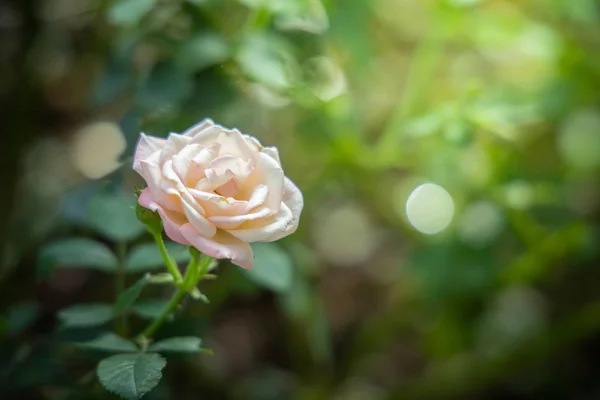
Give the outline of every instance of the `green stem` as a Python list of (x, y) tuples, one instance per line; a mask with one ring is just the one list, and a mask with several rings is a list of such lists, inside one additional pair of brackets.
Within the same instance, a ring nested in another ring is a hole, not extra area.
[(178, 267), (174, 261), (169, 255), (164, 242), (161, 234), (153, 235), (162, 257), (169, 272), (173, 277), (176, 285), (179, 285), (184, 281)]
[[(140, 335), (140, 342), (147, 343), (166, 320), (176, 309), (187, 294), (192, 291), (207, 272), (212, 260), (211, 256), (200, 259), (200, 253), (196, 250), (192, 248), (191, 253), (192, 257), (186, 269), (185, 277), (182, 279), (178, 269), (178, 278), (183, 280), (177, 285), (177, 289), (165, 307), (158, 316)], [(169, 257), (165, 250), (165, 254)]]
[(173, 313), (183, 299), (187, 295), (187, 290), (182, 286), (180, 286), (171, 298), (168, 303), (157, 318), (141, 333), (141, 336), (146, 339), (151, 338), (165, 321), (171, 313)]
[[(125, 289), (126, 284), (125, 279), (125, 262), (127, 250), (127, 246), (125, 242), (120, 242), (116, 244), (117, 265), (115, 279), (115, 299), (119, 297), (119, 296)], [(122, 335), (126, 335), (127, 331), (127, 324), (126, 315), (124, 314), (115, 320), (116, 328), (117, 332)]]

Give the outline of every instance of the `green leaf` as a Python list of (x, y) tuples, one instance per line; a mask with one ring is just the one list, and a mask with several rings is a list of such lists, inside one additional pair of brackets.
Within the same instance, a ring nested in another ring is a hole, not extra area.
[(38, 257), (37, 268), (38, 275), (42, 278), (48, 277), (56, 267), (67, 268), (89, 268), (104, 271), (114, 271), (117, 263), (117, 259), (111, 250), (105, 245), (90, 239), (82, 238), (69, 238), (50, 243), (43, 247)]
[(37, 303), (31, 302), (23, 302), (15, 305), (8, 309), (6, 319), (7, 330), (12, 334), (19, 334), (28, 328), (35, 321), (39, 314), (39, 307)]
[(139, 399), (152, 390), (158, 383), (162, 377), (162, 370), (166, 365), (166, 360), (156, 353), (146, 353), (144, 354), (122, 354), (111, 356), (100, 361), (97, 367), (97, 375), (100, 382), (105, 389), (126, 399)]
[(135, 304), (131, 307), (130, 311), (140, 317), (148, 319), (153, 319), (159, 316), (162, 311), (168, 302), (168, 300), (162, 299), (145, 299)]
[(107, 332), (96, 338), (90, 341), (86, 342), (78, 343), (77, 345), (85, 348), (105, 351), (112, 352), (127, 352), (129, 351), (134, 352), (138, 350), (137, 346), (131, 341), (123, 338), (111, 332)]
[(86, 304), (78, 304), (67, 308), (60, 311), (58, 315), (62, 323), (66, 327), (86, 327), (97, 326), (105, 323), (112, 319), (113, 314), (111, 305), (100, 303), (90, 303)]
[(196, 35), (184, 42), (177, 51), (176, 57), (176, 61), (181, 68), (187, 71), (195, 72), (226, 61), (231, 55), (228, 43), (223, 37), (215, 33), (207, 32)]
[(297, 1), (273, 2), (277, 5), (274, 10), (275, 17), (275, 25), (278, 29), (285, 30), (298, 30), (316, 34), (322, 34), (328, 29), (329, 25), (328, 17), (325, 9), (320, 0), (295, 0)]
[[(132, 249), (126, 261), (125, 268), (127, 272), (134, 273), (158, 269), (165, 268), (163, 259), (157, 246), (155, 243), (146, 243), (137, 246)], [(184, 263), (189, 261), (190, 256), (186, 246), (181, 245), (171, 242), (166, 243), (167, 250), (177, 263)]]
[(145, 111), (156, 111), (154, 110), (170, 107), (176, 107), (186, 99), (190, 93), (193, 86), (191, 75), (176, 64), (172, 62), (161, 62), (153, 68), (147, 79), (141, 87), (137, 94), (136, 100), (139, 106)]
[(93, 106), (101, 106), (111, 102), (123, 93), (124, 93), (131, 81), (131, 74), (129, 66), (120, 60), (117, 59), (110, 62), (104, 74), (97, 79), (93, 86), (91, 93)]
[(279, 38), (260, 33), (255, 33), (246, 36), (239, 49), (236, 55), (236, 59), (242, 69), (250, 78), (275, 89), (285, 89), (292, 86), (292, 66), (294, 62), (288, 45)]
[(131, 307), (135, 302), (141, 293), (143, 289), (148, 283), (150, 279), (148, 275), (146, 275), (131, 286), (122, 292), (118, 297), (113, 307), (113, 315), (116, 316), (121, 314)]
[(202, 352), (201, 344), (202, 342), (200, 338), (196, 337), (174, 337), (167, 339), (151, 344), (148, 348), (149, 351), (164, 352), (192, 353)]
[(249, 278), (262, 287), (278, 292), (285, 292), (291, 286), (293, 269), (292, 262), (287, 252), (277, 245), (272, 243), (254, 243), (252, 246), (254, 253), (254, 267), (250, 270), (243, 270), (248, 274)]
[(128, 241), (134, 239), (145, 232), (145, 227), (137, 218), (135, 211), (136, 199), (133, 193), (127, 194), (119, 192), (113, 193), (100, 193), (94, 196), (90, 202), (89, 209), (89, 222), (92, 227), (105, 237), (114, 241)]
[(147, 14), (151, 11), (157, 0), (119, 0), (109, 3), (111, 4), (107, 11), (107, 19), (112, 23), (118, 25), (133, 25), (137, 23)]

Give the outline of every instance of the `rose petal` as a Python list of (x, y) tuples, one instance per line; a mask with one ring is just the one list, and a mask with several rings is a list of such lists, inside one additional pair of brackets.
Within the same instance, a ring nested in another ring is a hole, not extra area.
[(267, 197), (269, 190), (266, 185), (259, 185), (255, 187), (247, 203), (246, 207), (244, 211), (248, 212), (264, 203)]
[(276, 239), (271, 239), (276, 235), (282, 237), (293, 232), (293, 216), (291, 210), (283, 203), (278, 213), (267, 218), (250, 221), (243, 225), (243, 229), (230, 229), (229, 233), (241, 240), (249, 242), (266, 242), (273, 241)]
[(230, 171), (237, 177), (244, 177), (249, 175), (252, 171), (252, 167), (249, 161), (245, 161), (238, 157), (230, 155), (223, 155), (216, 158), (209, 163), (208, 169), (210, 169), (218, 176), (222, 175), (226, 173), (226, 171)]
[(186, 216), (192, 226), (202, 235), (206, 237), (212, 237), (216, 232), (216, 226), (197, 211), (194, 206), (190, 204), (185, 199), (182, 203), (184, 210)]
[(278, 240), (296, 231), (303, 206), (303, 199), (301, 191), (287, 176), (285, 179), (285, 192), (283, 198), (283, 203), (278, 213), (263, 220), (258, 220), (251, 221), (245, 224), (243, 229), (235, 229), (228, 231), (234, 236), (244, 241), (253, 242), (259, 241), (264, 242), (269, 242)]
[(201, 146), (197, 144), (190, 144), (182, 149), (181, 151), (172, 158), (173, 166), (174, 170), (180, 178), (182, 182), (187, 182), (188, 175), (190, 170), (192, 166), (192, 161), (195, 156), (202, 150)]
[(224, 129), (215, 140), (221, 144), (221, 150), (220, 155), (231, 155), (243, 158), (243, 159), (247, 160), (251, 159), (256, 152), (248, 142), (244, 138), (241, 132), (236, 129), (228, 130), (230, 129)]
[(246, 213), (247, 202), (225, 197), (214, 193), (205, 192), (194, 189), (188, 189), (192, 195), (206, 211), (206, 215), (217, 216), (227, 215), (228, 216)]
[(272, 158), (281, 166), (281, 163), (278, 150), (276, 147), (265, 147), (262, 149), (262, 153), (266, 154)]
[(146, 182), (154, 200), (162, 206), (172, 211), (181, 212), (183, 211), (179, 198), (166, 193), (165, 188), (175, 184), (165, 181), (159, 165), (156, 159), (158, 158), (158, 153), (154, 153), (149, 159), (140, 161), (141, 174)]
[(162, 138), (158, 138), (141, 133), (138, 141), (136, 145), (133, 163), (133, 169), (141, 175), (142, 174), (141, 169), (140, 162), (143, 160), (147, 160), (152, 154), (160, 151), (164, 147), (166, 140)]
[(201, 252), (216, 259), (230, 259), (235, 264), (246, 269), (251, 269), (253, 262), (253, 254), (251, 246), (247, 243), (236, 238), (224, 231), (220, 230), (210, 239), (199, 235), (195, 229), (190, 224), (186, 224), (179, 230), (190, 244)]
[(224, 128), (222, 126), (215, 124), (211, 119), (207, 118), (189, 128), (181, 134), (183, 135), (192, 138), (192, 143), (196, 143), (201, 144), (214, 140), (217, 136)]
[(140, 205), (153, 211), (158, 212), (161, 218), (166, 235), (172, 240), (183, 245), (189, 246), (191, 245), (179, 230), (187, 222), (182, 214), (166, 210), (153, 200), (153, 197), (148, 187), (142, 191), (138, 200)]
[(257, 153), (255, 160), (255, 165), (254, 169), (250, 175), (246, 180), (238, 198), (248, 198), (252, 194), (244, 192), (250, 188), (252, 190), (261, 184), (269, 188), (268, 193), (264, 203), (266, 207), (272, 210), (276, 213), (279, 209), (282, 200), (284, 183), (284, 173), (280, 166), (274, 159), (263, 153)]
[(268, 217), (273, 212), (267, 208), (262, 208), (255, 212), (241, 215), (227, 216), (211, 216), (208, 218), (212, 223), (216, 224), (219, 228), (227, 230), (235, 229), (236, 228), (243, 223), (249, 221), (253, 221), (259, 219)]
[(189, 144), (190, 144), (191, 140), (192, 139), (186, 136), (174, 133), (170, 133), (161, 152), (159, 161), (161, 165), (162, 164), (173, 157)]
[(260, 141), (256, 138), (250, 135), (244, 134), (244, 138), (254, 150), (265, 153), (274, 159), (280, 166), (281, 164), (277, 147), (266, 147), (262, 145)]

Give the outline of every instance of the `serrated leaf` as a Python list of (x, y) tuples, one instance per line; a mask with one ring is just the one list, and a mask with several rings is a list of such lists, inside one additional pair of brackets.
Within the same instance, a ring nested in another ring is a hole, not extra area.
[[(161, 268), (165, 268), (163, 259), (157, 246), (155, 243), (147, 243), (136, 246), (132, 249), (126, 261), (125, 268), (127, 272), (134, 273), (153, 270)], [(186, 247), (172, 242), (167, 242), (166, 245), (168, 253), (173, 257), (178, 264), (187, 262), (190, 257)]]
[(133, 400), (142, 398), (147, 393), (151, 391), (159, 382), (162, 377), (162, 370), (166, 365), (166, 360), (156, 353), (145, 353), (143, 354), (121, 354), (109, 357), (100, 361), (97, 367), (97, 375), (100, 382), (105, 389), (124, 398)]
[(160, 299), (147, 299), (139, 302), (133, 305), (130, 310), (133, 313), (143, 318), (149, 319), (153, 319), (159, 316), (162, 311), (168, 302), (168, 300)]
[(111, 332), (107, 332), (96, 338), (90, 341), (86, 342), (78, 343), (77, 345), (85, 348), (105, 351), (112, 352), (134, 352), (138, 350), (137, 346), (131, 341), (123, 338)]
[(291, 286), (293, 269), (291, 260), (287, 252), (277, 245), (272, 243), (253, 243), (252, 246), (254, 253), (254, 264), (252, 270), (244, 270), (248, 277), (257, 284), (268, 289), (278, 292), (285, 292)]
[(89, 268), (104, 271), (114, 271), (116, 267), (117, 261), (116, 256), (106, 245), (87, 238), (69, 238), (50, 243), (43, 247), (38, 257), (37, 268), (38, 276), (43, 278), (49, 276), (52, 271), (58, 266), (62, 268)]
[(136, 283), (125, 290), (120, 294), (114, 304), (113, 309), (113, 315), (116, 316), (121, 314), (131, 307), (135, 302), (141, 293), (144, 287), (148, 284), (149, 280), (149, 276), (145, 276), (136, 282)]
[(113, 316), (112, 308), (110, 304), (96, 303), (89, 303), (87, 304), (78, 304), (62, 310), (58, 313), (59, 318), (65, 327), (89, 327), (101, 325), (111, 320)]
[(106, 16), (109, 21), (117, 25), (133, 25), (137, 23), (147, 14), (151, 11), (157, 0), (118, 0), (120, 1), (110, 2), (111, 6), (108, 8)]
[(196, 337), (175, 337), (162, 340), (154, 343), (148, 347), (148, 351), (164, 352), (193, 353), (201, 352), (202, 348), (200, 347), (202, 342), (200, 338)]
[(134, 194), (126, 194), (119, 191), (114, 193), (101, 193), (97, 194), (91, 199), (89, 207), (89, 225), (104, 236), (114, 241), (126, 241), (134, 239), (145, 232), (145, 227), (137, 218), (135, 211), (136, 200)]

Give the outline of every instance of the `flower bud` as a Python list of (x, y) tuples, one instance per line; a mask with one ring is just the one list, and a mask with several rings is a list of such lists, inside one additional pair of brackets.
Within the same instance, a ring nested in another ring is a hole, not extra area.
[(137, 203), (136, 210), (136, 215), (139, 220), (145, 225), (147, 230), (153, 235), (161, 235), (163, 228), (162, 221), (160, 217), (157, 212), (154, 212), (144, 207)]

